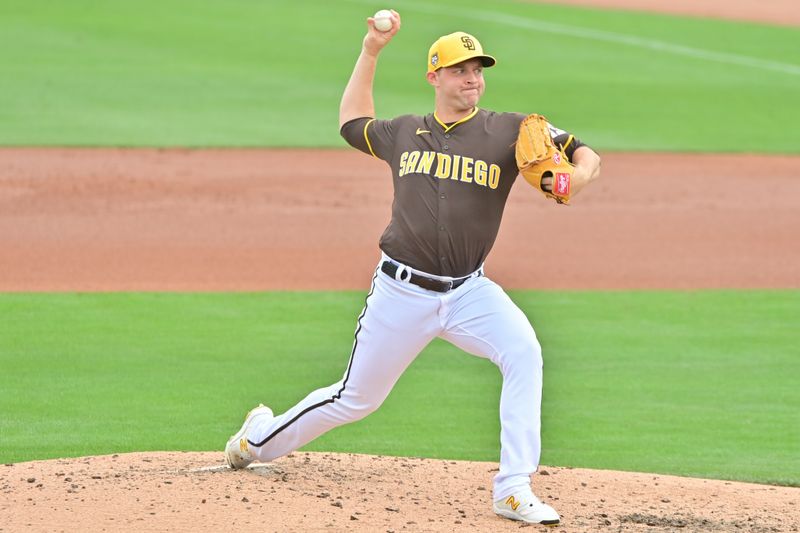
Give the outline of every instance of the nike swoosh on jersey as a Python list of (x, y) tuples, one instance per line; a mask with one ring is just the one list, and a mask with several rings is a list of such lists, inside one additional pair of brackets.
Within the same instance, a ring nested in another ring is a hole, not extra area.
[(430, 133), (432, 132), (428, 130), (424, 130), (420, 128), (417, 128), (416, 133), (418, 135), (422, 134), (423, 133)]

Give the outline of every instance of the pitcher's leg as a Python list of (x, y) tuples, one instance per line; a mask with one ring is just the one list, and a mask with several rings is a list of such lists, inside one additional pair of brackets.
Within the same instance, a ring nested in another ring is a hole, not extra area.
[(541, 415), (542, 367), (541, 348), (534, 334), (519, 339), (518, 343), (501, 352), (501, 361), (508, 360), (505, 364), (501, 363), (503, 382), (500, 403), (501, 437), (501, 449), (500, 470), (494, 480), (494, 491), (496, 499), (505, 498), (521, 489), (530, 487), (530, 477), (538, 468), (541, 451)]
[(541, 447), (540, 434), (541, 418), (542, 364), (541, 348), (534, 331), (527, 318), (498, 285), (486, 278), (478, 278), (453, 300), (442, 337), (467, 352), (489, 359), (499, 367), (503, 380), (500, 402), (501, 440), (500, 472), (494, 478), (494, 500), (505, 498), (521, 489), (530, 488), (530, 475), (536, 471), (539, 463)]
[(404, 289), (383, 274), (378, 272), (359, 319), (349, 362), (342, 380), (328, 387), (316, 390), (286, 412), (273, 418), (267, 417), (254, 418), (247, 435), (251, 452), (260, 461), (268, 461), (287, 454), (337, 426), (363, 418), (379, 407), (403, 372), (421, 350), (438, 334), (440, 326), (436, 312), (438, 305), (434, 299), (420, 296)]

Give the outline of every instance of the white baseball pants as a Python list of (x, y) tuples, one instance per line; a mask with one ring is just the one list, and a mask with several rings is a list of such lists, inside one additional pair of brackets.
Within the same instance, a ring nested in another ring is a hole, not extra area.
[[(427, 344), (436, 337), (440, 337), (471, 354), (487, 358), (500, 368), (503, 380), (500, 402), (501, 440), (500, 470), (494, 479), (494, 499), (505, 498), (522, 488), (530, 486), (530, 476), (538, 467), (540, 456), (540, 416), (542, 381), (542, 361), (540, 344), (527, 318), (496, 283), (478, 274), (447, 294), (433, 292), (390, 277), (378, 268), (358, 322), (350, 359), (342, 380), (328, 387), (314, 391), (288, 411), (273, 418), (255, 417), (247, 434), (251, 451), (260, 461), (269, 461), (294, 451), (332, 428), (361, 419), (377, 409), (385, 399), (403, 372)], [(449, 279), (426, 274), (410, 269), (414, 272), (440, 279)]]

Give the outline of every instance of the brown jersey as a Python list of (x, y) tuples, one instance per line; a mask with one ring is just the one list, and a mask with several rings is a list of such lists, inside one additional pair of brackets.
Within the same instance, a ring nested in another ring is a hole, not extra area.
[[(526, 115), (517, 113), (498, 113), (477, 108), (473, 113), (458, 122), (448, 125), (440, 122), (434, 113), (425, 116), (405, 115), (389, 120), (378, 120), (367, 117), (352, 120), (342, 126), (341, 134), (350, 145), (387, 162), (392, 170), (394, 191), (391, 221), (380, 239), (379, 246), (390, 257), (413, 268), (436, 275), (456, 277), (466, 276), (482, 266), (495, 241), (508, 195), (518, 174), (514, 148), (520, 124)], [(581, 143), (575, 139), (566, 150), (569, 157)], [(553, 130), (553, 137), (558, 142), (565, 131)]]

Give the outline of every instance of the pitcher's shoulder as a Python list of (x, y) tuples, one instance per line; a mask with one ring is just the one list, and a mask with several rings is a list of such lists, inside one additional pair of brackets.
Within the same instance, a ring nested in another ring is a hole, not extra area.
[(419, 115), (413, 114), (403, 114), (405, 115), (400, 115), (394, 118), (393, 121), (398, 124), (408, 124), (417, 125), (425, 123), (426, 116)]
[(491, 122), (499, 124), (508, 124), (517, 127), (528, 115), (524, 113), (512, 112), (500, 112), (482, 109), (483, 118), (488, 122)]
[(486, 130), (497, 133), (502, 132), (507, 132), (511, 135), (516, 135), (522, 122), (527, 115), (522, 113), (508, 112), (497, 112), (487, 110), (482, 116), (482, 121)]

